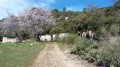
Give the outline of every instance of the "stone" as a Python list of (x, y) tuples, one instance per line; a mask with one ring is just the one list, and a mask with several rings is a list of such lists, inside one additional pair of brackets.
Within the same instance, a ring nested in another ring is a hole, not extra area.
[(17, 38), (11, 38), (3, 37), (2, 43), (7, 43), (8, 42), (12, 43), (17, 42)]
[(70, 53), (70, 51), (66, 50), (65, 53)]
[(63, 38), (67, 36), (69, 34), (67, 33), (63, 33), (59, 34), (58, 38), (62, 39)]
[(33, 44), (29, 44), (32, 46), (33, 46)]
[(46, 41), (52, 41), (52, 37), (50, 35), (46, 35)]

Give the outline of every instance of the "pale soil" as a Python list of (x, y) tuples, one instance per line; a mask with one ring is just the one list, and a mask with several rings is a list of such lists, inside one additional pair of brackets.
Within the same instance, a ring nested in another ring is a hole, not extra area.
[(70, 57), (70, 54), (67, 54), (60, 50), (57, 44), (55, 43), (51, 43), (53, 44), (46, 44), (46, 47), (39, 53), (37, 57), (33, 62), (33, 64), (29, 67), (96, 67), (94, 65), (88, 64), (85, 62), (79, 61), (81, 60), (76, 59), (76, 56), (72, 56), (72, 54)]

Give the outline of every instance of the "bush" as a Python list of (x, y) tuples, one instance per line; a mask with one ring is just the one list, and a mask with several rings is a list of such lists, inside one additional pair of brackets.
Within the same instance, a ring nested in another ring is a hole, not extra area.
[(108, 39), (112, 36), (114, 36), (114, 37), (119, 35), (119, 25), (115, 24), (112, 24), (109, 28), (105, 27), (103, 27), (101, 28), (99, 33), (100, 35), (100, 40), (104, 40), (102, 41), (106, 40), (110, 40)]
[(65, 43), (70, 44), (74, 44), (74, 43), (76, 39), (77, 37), (78, 39), (78, 36), (74, 34), (70, 34), (66, 37), (65, 38)]
[(102, 47), (100, 49), (100, 57), (98, 59), (102, 60), (103, 64), (108, 65), (108, 66), (113, 65), (117, 67), (120, 67), (120, 38), (116, 37), (111, 37), (109, 41), (104, 42)]
[(50, 33), (54, 34), (58, 33), (56, 34), (61, 33), (65, 33), (67, 31), (63, 28), (58, 26), (59, 27), (55, 27), (50, 30)]
[(89, 52), (85, 54), (86, 58), (87, 61), (88, 59), (88, 62), (95, 62), (97, 59), (98, 54), (99, 56), (98, 50), (94, 49), (89, 50), (91, 51), (87, 51)]
[(65, 43), (65, 37), (63, 38), (58, 38), (58, 40), (56, 41), (63, 43)]
[(79, 37), (77, 35), (73, 34), (68, 34), (67, 36), (63, 38), (58, 40), (60, 42), (68, 44), (74, 44), (75, 40)]
[(120, 67), (120, 38), (116, 37), (110, 37), (109, 40), (107, 40), (103, 42), (98, 42), (89, 40), (82, 38), (77, 38), (75, 41), (75, 46), (71, 49), (71, 53), (77, 54), (81, 56), (81, 58), (88, 61), (89, 62), (96, 62), (98, 66), (99, 65), (102, 65), (106, 67), (106, 66), (110, 67), (112, 66), (116, 67)]
[(70, 35), (64, 38), (64, 43), (73, 44), (74, 44), (73, 47), (72, 47), (70, 52), (72, 53), (70, 54), (76, 54), (80, 55), (82, 59), (87, 60), (89, 62), (94, 62), (98, 65), (101, 65), (107, 67), (107, 66), (110, 67), (120, 67), (120, 38), (118, 37), (113, 37), (107, 38), (110, 40), (100, 41), (99, 42), (95, 41), (89, 40), (85, 38), (81, 38), (77, 37), (74, 35)]
[[(76, 38), (75, 43), (74, 41), (75, 47), (71, 49), (71, 53), (75, 53), (80, 55), (84, 55), (85, 51), (86, 53), (86, 48), (88, 48), (92, 43), (92, 41), (85, 38)], [(76, 50), (76, 51), (75, 52), (75, 50)]]
[(72, 49), (71, 47), (71, 52), (72, 54), (76, 54), (80, 55), (82, 59), (87, 60), (89, 61), (87, 62), (93, 62), (97, 61), (97, 56), (99, 56), (98, 47), (99, 49), (99, 43), (95, 41), (89, 40), (85, 38), (77, 38), (75, 41), (74, 45), (75, 43), (75, 45)]
[(88, 45), (84, 43), (87, 41), (85, 38), (76, 38), (75, 43), (74, 41), (75, 47), (71, 49), (71, 53), (74, 53), (79, 55), (83, 55), (85, 50), (85, 49)]
[(111, 24), (110, 31), (109, 29), (111, 36), (117, 36), (119, 31), (119, 26), (115, 24), (113, 24), (112, 26)]
[(97, 60), (97, 56), (99, 56), (98, 48), (99, 46), (98, 42), (91, 42), (93, 43), (89, 44), (90, 45), (86, 47), (84, 51), (84, 56), (86, 57), (82, 58), (89, 61), (87, 62), (93, 63), (91, 62), (96, 62)]

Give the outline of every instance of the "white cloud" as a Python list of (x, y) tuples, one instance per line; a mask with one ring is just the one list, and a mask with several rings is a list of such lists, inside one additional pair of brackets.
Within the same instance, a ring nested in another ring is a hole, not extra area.
[(5, 0), (0, 0), (0, 9), (1, 7), (0, 12), (0, 18), (2, 18), (8, 15), (7, 14), (7, 13), (11, 13), (15, 14), (25, 7), (26, 6), (28, 6), (30, 4), (26, 2), (28, 1), (22, 0), (9, 0), (11, 1)]
[(66, 8), (68, 9), (66, 10), (78, 11), (82, 11), (83, 9), (83, 7), (79, 6), (71, 6)]
[(55, 3), (55, 0), (41, 0), (38, 2), (33, 1), (35, 0), (0, 0), (0, 18), (3, 18), (7, 16), (7, 13), (17, 14), (18, 13), (24, 9), (25, 7), (32, 6), (38, 6), (39, 5), (43, 7), (50, 7), (51, 2), (52, 3)]

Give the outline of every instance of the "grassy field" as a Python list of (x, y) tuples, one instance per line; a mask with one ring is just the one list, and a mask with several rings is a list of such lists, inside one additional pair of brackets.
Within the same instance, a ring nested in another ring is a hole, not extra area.
[(44, 47), (44, 43), (35, 42), (29, 41), (28, 42), (20, 43), (3, 43), (5, 44), (0, 43), (0, 67), (27, 67), (32, 63), (32, 59), (33, 61), (37, 55), (41, 49), (42, 50)]

